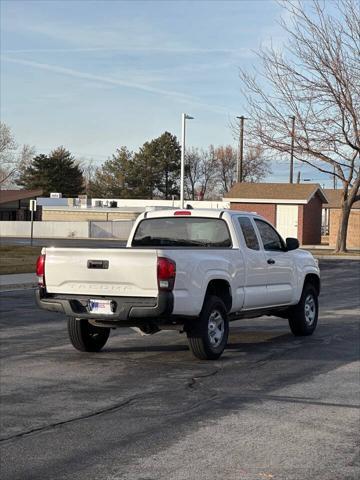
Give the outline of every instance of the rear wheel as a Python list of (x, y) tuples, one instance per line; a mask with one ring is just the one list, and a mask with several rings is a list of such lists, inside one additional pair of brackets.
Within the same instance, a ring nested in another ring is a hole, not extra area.
[(206, 300), (198, 322), (192, 328), (188, 330), (187, 335), (190, 348), (195, 357), (206, 360), (214, 360), (219, 358), (223, 352), (227, 343), (229, 328), (226, 309), (224, 304), (221, 299), (215, 296), (209, 296)]
[(78, 350), (84, 352), (99, 352), (107, 342), (110, 332), (110, 328), (99, 327), (92, 325), (85, 319), (78, 320), (73, 317), (68, 317), (68, 331), (70, 340), (73, 346)]
[(292, 332), (295, 336), (304, 336), (311, 335), (316, 328), (318, 319), (318, 292), (312, 284), (305, 284), (299, 303), (291, 309), (289, 317), (289, 325)]

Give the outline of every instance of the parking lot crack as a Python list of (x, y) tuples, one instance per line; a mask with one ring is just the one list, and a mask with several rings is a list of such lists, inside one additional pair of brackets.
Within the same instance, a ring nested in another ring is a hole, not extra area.
[(92, 418), (100, 415), (119, 410), (126, 407), (130, 405), (139, 399), (146, 395), (138, 395), (128, 399), (121, 403), (113, 405), (103, 409), (76, 417), (67, 420), (56, 422), (24, 431), (4, 438), (0, 439), (0, 443), (7, 442), (19, 438), (49, 430), (58, 427), (80, 421)]

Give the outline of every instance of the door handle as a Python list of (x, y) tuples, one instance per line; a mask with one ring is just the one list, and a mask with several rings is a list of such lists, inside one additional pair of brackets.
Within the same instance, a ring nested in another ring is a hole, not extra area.
[(270, 259), (267, 260), (267, 263), (270, 264), (275, 264), (275, 260), (270, 258)]

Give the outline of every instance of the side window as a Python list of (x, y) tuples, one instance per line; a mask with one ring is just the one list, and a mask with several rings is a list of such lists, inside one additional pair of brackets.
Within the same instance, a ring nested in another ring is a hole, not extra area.
[(250, 219), (247, 217), (238, 217), (238, 219), (242, 232), (243, 233), (246, 245), (249, 249), (255, 250), (259, 250), (259, 245), (255, 230)]
[(265, 250), (272, 251), (280, 251), (284, 250), (284, 246), (282, 240), (276, 231), (267, 223), (261, 220), (255, 219), (255, 222), (258, 228)]

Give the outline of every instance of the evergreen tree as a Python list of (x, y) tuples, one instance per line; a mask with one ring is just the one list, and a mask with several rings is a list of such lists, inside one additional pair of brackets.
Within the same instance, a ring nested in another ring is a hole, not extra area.
[(165, 199), (171, 199), (172, 195), (179, 196), (180, 169), (181, 155), (181, 148), (176, 136), (166, 131), (165, 133), (155, 140), (155, 153), (160, 164), (160, 174), (156, 186)]
[(159, 137), (151, 141), (144, 144), (134, 158), (133, 167), (133, 177), (138, 177), (139, 194), (141, 190), (142, 198), (152, 198), (156, 195), (166, 199), (171, 199), (172, 195), (179, 195), (180, 164), (181, 152), (180, 146), (176, 137), (169, 132), (165, 132)]
[(133, 188), (134, 184), (131, 177), (133, 153), (128, 150), (125, 146), (123, 146), (116, 150), (116, 154), (106, 161), (101, 167), (97, 169), (93, 179), (90, 183), (89, 188), (89, 192), (91, 196), (99, 198), (107, 198), (111, 197), (119, 198), (126, 197), (130, 198), (134, 196)]
[(116, 154), (98, 169), (89, 187), (89, 192), (93, 197), (104, 198), (138, 198), (147, 199), (157, 197), (168, 199), (173, 195), (179, 195), (180, 160), (181, 152), (177, 138), (166, 131), (159, 137), (149, 142), (145, 142), (138, 152), (134, 154), (124, 146), (117, 149)]
[(62, 193), (64, 197), (73, 197), (84, 192), (84, 181), (81, 169), (75, 162), (75, 159), (68, 150), (61, 146), (51, 152), (48, 156), (43, 154), (36, 156), (30, 164), (20, 174), (17, 184), (27, 189), (35, 189), (39, 188), (43, 189), (43, 194), (48, 195), (52, 192), (58, 192)]

